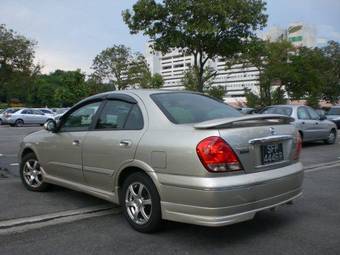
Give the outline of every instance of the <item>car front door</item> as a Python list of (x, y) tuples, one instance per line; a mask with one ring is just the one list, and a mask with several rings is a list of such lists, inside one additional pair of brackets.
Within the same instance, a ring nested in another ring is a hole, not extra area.
[(83, 105), (69, 113), (62, 119), (59, 130), (55, 133), (49, 133), (45, 140), (40, 154), (45, 154), (40, 158), (45, 159), (43, 163), (45, 171), (50, 177), (77, 183), (84, 184), (84, 178), (82, 168), (82, 152), (83, 142), (86, 135), (100, 106), (101, 102), (93, 102)]
[(142, 113), (138, 103), (132, 100), (107, 100), (100, 113), (92, 130), (87, 133), (83, 145), (83, 169), (86, 182), (88, 185), (106, 192), (114, 192), (114, 173), (124, 164), (133, 160), (137, 146), (145, 129)]
[(42, 112), (38, 110), (31, 110), (33, 111), (33, 115), (32, 115), (34, 123), (37, 124), (41, 124), (45, 123), (45, 122), (47, 119), (46, 115)]

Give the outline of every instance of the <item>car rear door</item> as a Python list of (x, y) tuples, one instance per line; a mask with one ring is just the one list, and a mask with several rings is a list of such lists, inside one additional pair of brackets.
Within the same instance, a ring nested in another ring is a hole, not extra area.
[(326, 122), (321, 121), (320, 118), (319, 114), (313, 109), (309, 107), (307, 107), (307, 109), (310, 115), (313, 122), (314, 128), (314, 130), (313, 128), (316, 137), (314, 138), (319, 139), (325, 139), (328, 137), (329, 133), (329, 127)]
[(33, 120), (32, 116), (33, 114), (32, 110), (28, 109), (25, 109), (21, 111), (20, 116), (18, 114), (18, 118), (16, 119), (20, 119), (19, 118), (23, 120), (25, 124), (30, 124), (34, 123)]
[(299, 128), (303, 133), (303, 139), (304, 141), (308, 141), (317, 139), (318, 135), (316, 131), (315, 130), (315, 121), (311, 119), (311, 117), (308, 111), (307, 107), (303, 106), (299, 106), (297, 110), (297, 115), (298, 119), (296, 121)]
[(133, 98), (126, 97), (123, 99), (117, 99), (107, 100), (100, 113), (92, 130), (88, 132), (84, 140), (83, 147), (83, 170), (85, 178), (87, 184), (95, 188), (105, 191), (110, 192), (114, 191), (114, 173), (119, 170), (121, 166), (133, 160), (137, 146), (146, 128), (140, 106)]

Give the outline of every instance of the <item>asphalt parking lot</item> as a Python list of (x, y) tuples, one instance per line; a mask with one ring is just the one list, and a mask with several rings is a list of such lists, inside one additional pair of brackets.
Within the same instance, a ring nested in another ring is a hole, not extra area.
[[(340, 137), (335, 145), (325, 145), (321, 143), (310, 143), (303, 146), (301, 160), (305, 167), (304, 195), (292, 205), (286, 205), (274, 211), (259, 212), (253, 220), (221, 228), (210, 228), (170, 222), (167, 223), (164, 230), (155, 234), (140, 234), (131, 229), (122, 216), (119, 209), (106, 202), (78, 192), (56, 187), (45, 193), (38, 193), (26, 191), (19, 181), (17, 151), (20, 140), (27, 134), (41, 129), (41, 127), (32, 127), (16, 128), (0, 125), (0, 254), (154, 254), (313, 254), (340, 254)], [(8, 230), (5, 224), (15, 224), (14, 228)], [(31, 225), (26, 222), (32, 220)]]

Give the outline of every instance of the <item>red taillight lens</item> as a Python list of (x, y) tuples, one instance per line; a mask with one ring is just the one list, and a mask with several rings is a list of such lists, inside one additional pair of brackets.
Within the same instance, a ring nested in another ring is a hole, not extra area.
[(237, 171), (243, 169), (238, 158), (234, 151), (231, 148), (222, 138), (216, 136), (212, 136), (204, 139), (197, 145), (196, 150), (199, 157), (202, 163), (209, 172), (218, 172)]
[(293, 156), (293, 160), (298, 160), (300, 155), (301, 149), (302, 151), (302, 140), (301, 136), (299, 132), (297, 132), (295, 142), (295, 150)]

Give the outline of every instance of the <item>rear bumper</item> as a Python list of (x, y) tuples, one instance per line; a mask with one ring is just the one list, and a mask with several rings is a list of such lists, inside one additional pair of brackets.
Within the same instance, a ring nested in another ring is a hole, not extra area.
[(281, 205), (297, 198), (302, 194), (303, 168), (301, 163), (297, 163), (292, 165), (273, 170), (242, 175), (224, 177), (208, 178), (191, 177), (183, 176), (159, 175), (161, 196), (162, 215), (164, 219), (206, 226), (220, 226), (227, 225), (251, 219), (255, 216), (256, 212)]

